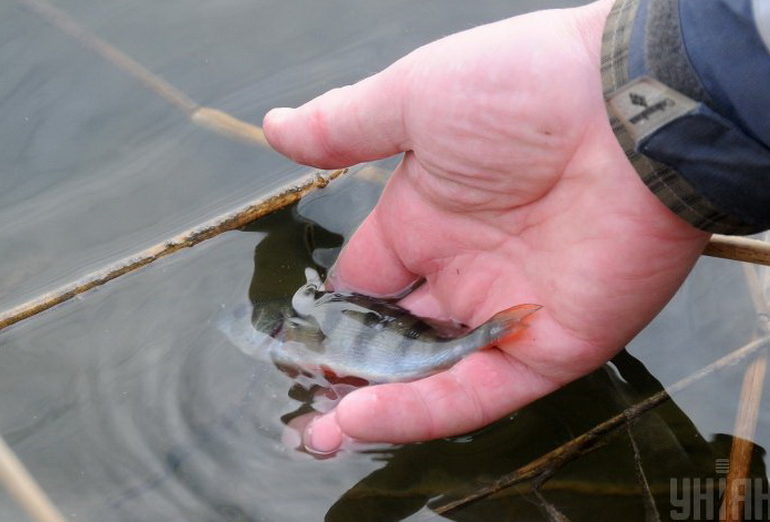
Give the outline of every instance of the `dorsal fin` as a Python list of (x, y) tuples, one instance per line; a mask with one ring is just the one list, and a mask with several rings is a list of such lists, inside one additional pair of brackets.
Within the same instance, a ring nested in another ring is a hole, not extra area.
[(318, 272), (309, 267), (305, 269), (306, 283), (296, 291), (292, 298), (291, 304), (295, 312), (301, 316), (307, 316), (311, 311), (316, 298), (316, 293), (322, 285)]
[(323, 283), (322, 282), (319, 274), (315, 269), (311, 267), (305, 268), (306, 285), (311, 286), (309, 285), (315, 286), (316, 289), (321, 289)]

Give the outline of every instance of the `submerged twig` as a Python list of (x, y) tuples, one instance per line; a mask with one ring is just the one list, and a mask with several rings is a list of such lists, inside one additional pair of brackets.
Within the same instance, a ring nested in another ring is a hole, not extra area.
[(165, 241), (111, 264), (100, 270), (93, 272), (74, 282), (6, 311), (0, 312), (0, 330), (70, 299), (120, 276), (138, 269), (181, 249), (191, 247), (227, 231), (243, 226), (256, 219), (290, 205), (312, 190), (324, 187), (332, 180), (345, 173), (347, 168), (328, 172), (315, 172), (298, 179), (291, 185), (271, 194), (207, 221)]
[(269, 147), (261, 128), (238, 119), (222, 111), (199, 105), (184, 92), (152, 72), (122, 51), (88, 30), (72, 17), (44, 0), (16, 0), (64, 33), (77, 40), (113, 65), (136, 79), (147, 88), (187, 115), (193, 123), (231, 138), (262, 146)]
[(770, 242), (743, 237), (729, 236), (714, 234), (703, 252), (704, 255), (746, 262), (750, 263), (770, 266)]
[(525, 465), (466, 496), (433, 508), (436, 513), (443, 514), (484, 498), (506, 488), (525, 481), (532, 480), (536, 488), (567, 463), (600, 447), (612, 435), (616, 434), (621, 427), (668, 400), (672, 394), (682, 390), (716, 371), (732, 366), (763, 349), (770, 347), (770, 336), (751, 342), (684, 378), (674, 384), (631, 406), (619, 414), (603, 422), (579, 436)]
[(9, 493), (35, 522), (65, 522), (65, 518), (53, 504), (16, 455), (1, 437), (0, 440), (0, 480)]
[(632, 428), (632, 422), (626, 421), (626, 430), (633, 452), (633, 459), (635, 471), (640, 484), (642, 486), (643, 502), (645, 509), (645, 520), (648, 522), (661, 522), (660, 514), (657, 509), (653, 494), (646, 476), (642, 462), (641, 453), (635, 439)]
[(540, 505), (548, 518), (549, 522), (570, 522), (569, 518), (560, 511), (560, 510), (544, 497), (539, 488), (534, 488), (533, 492), (540, 503)]

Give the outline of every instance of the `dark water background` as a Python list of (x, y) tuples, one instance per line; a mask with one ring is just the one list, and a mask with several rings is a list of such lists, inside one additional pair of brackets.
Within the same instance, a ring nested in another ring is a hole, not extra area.
[[(321, 461), (295, 449), (287, 422), (313, 407), (313, 395), (267, 361), (243, 354), (218, 327), (234, 309), (287, 298), (302, 281), (305, 265), (328, 266), (342, 241), (375, 201), (381, 177), (370, 173), (338, 181), (292, 208), (163, 260), (0, 333), (0, 431), (68, 519), (92, 521), (382, 520), (421, 519), (429, 500), (471, 489), (527, 463), (641, 399), (747, 342), (753, 334), (756, 316), (738, 263), (703, 258), (671, 304), (629, 347), (629, 355), (480, 432), (463, 437), (403, 446), (371, 445)], [(272, 153), (230, 141), (189, 125), (182, 114), (12, 0), (0, 4), (0, 237), (0, 309), (11, 307), (282, 185), (305, 171)], [(297, 104), (329, 88), (370, 74), (416, 46), (453, 31), (539, 7), (570, 4), (566, 2), (481, 1), (355, 2), (244, 1), (90, 2), (75, 0), (55, 4), (199, 101), (257, 123), (269, 106)], [(572, 520), (655, 520), (642, 484), (646, 481), (662, 521), (671, 519), (671, 480), (719, 477), (714, 463), (728, 455), (743, 369), (741, 365), (705, 379), (646, 416), (598, 451), (565, 466), (540, 488), (540, 497), (521, 487), (452, 513), (453, 520), (557, 520), (554, 508)], [(770, 445), (768, 415), (760, 415), (753, 475), (765, 478), (763, 447)], [(0, 520), (25, 520), (14, 503), (0, 491)]]

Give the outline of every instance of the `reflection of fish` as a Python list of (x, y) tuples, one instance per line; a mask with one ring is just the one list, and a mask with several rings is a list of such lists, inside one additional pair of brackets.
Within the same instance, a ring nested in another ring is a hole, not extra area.
[(267, 347), (276, 363), (280, 365), (312, 371), (322, 371), (341, 377), (351, 376), (363, 378), (370, 382), (392, 382), (413, 380), (449, 367), (465, 356), (481, 348), (488, 347), (513, 335), (523, 326), (523, 319), (539, 309), (539, 305), (520, 305), (498, 313), (485, 323), (459, 337), (452, 338), (422, 319), (412, 315), (406, 310), (389, 302), (361, 295), (324, 291), (317, 273), (311, 269), (306, 269), (307, 282), (292, 297), (293, 314), (285, 314), (283, 320), (269, 335), (277, 342), (260, 343), (263, 348)]
[(255, 328), (256, 324), (252, 322), (251, 311), (251, 306), (244, 304), (237, 306), (234, 311), (220, 317), (217, 323), (219, 330), (223, 332), (232, 343), (247, 355), (258, 358), (271, 352), (274, 344), (280, 343), (269, 335), (275, 328), (279, 327), (282, 321), (283, 314), (280, 307), (271, 303), (261, 308), (257, 321), (263, 323), (264, 328)]

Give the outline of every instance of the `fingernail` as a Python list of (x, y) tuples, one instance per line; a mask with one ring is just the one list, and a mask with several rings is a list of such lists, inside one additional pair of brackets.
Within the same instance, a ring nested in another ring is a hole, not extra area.
[(287, 107), (278, 107), (270, 110), (265, 116), (265, 120), (270, 120), (272, 124), (280, 124), (289, 117), (294, 109)]
[(325, 288), (328, 290), (350, 293), (358, 293), (372, 295), (372, 293), (349, 285), (340, 277), (337, 268), (336, 262), (327, 272), (327, 276), (325, 282)]
[(343, 436), (339, 427), (333, 419), (321, 417), (312, 422), (306, 429), (303, 437), (305, 450), (312, 454), (323, 456), (334, 454), (339, 449), (342, 444)]

